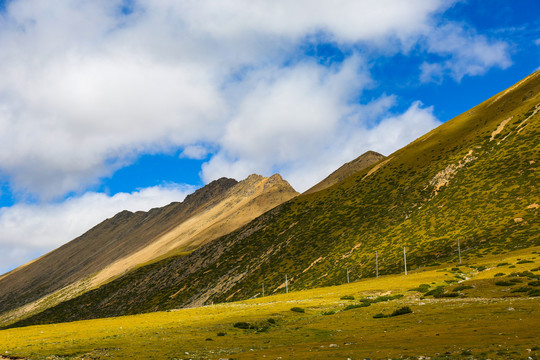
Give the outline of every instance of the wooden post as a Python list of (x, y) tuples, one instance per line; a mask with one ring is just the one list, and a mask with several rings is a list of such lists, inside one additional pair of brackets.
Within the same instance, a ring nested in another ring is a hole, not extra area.
[(262, 284), (262, 297), (266, 296), (265, 295), (264, 282)]
[(407, 275), (407, 267), (406, 256), (406, 252), (405, 245), (403, 249), (404, 255), (404, 263), (405, 275)]
[(349, 271), (347, 267), (347, 283), (349, 283)]
[(287, 273), (285, 276), (286, 293), (288, 293), (288, 284)]
[(458, 244), (458, 248), (459, 264), (463, 263), (462, 262), (461, 257), (460, 242), (459, 239), (457, 240)]
[(379, 276), (378, 265), (378, 253), (376, 250), (376, 278), (380, 277)]

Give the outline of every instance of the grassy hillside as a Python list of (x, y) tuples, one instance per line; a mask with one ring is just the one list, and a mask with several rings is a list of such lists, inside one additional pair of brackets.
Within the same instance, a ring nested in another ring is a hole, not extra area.
[[(540, 297), (530, 297), (540, 292), (540, 247), (514, 251), (503, 255), (488, 255), (467, 265), (450, 263), (411, 272), (407, 275), (389, 275), (336, 286), (294, 292), (239, 302), (124, 317), (35, 326), (0, 331), (0, 352), (4, 355), (36, 359), (252, 359), (348, 359), (394, 359), (398, 358), (465, 359), (540, 359), (540, 340), (537, 329), (540, 318)], [(413, 313), (387, 317), (373, 317), (379, 314), (388, 315), (407, 306)], [(439, 295), (428, 292), (440, 288)]]
[(200, 248), (187, 256), (170, 258), (148, 267), (141, 268), (82, 296), (29, 319), (24, 324), (41, 323), (112, 316), (253, 298), (259, 296), (264, 282), (267, 293), (284, 293), (286, 274), (292, 291), (342, 283), (348, 269), (352, 280), (373, 277), (375, 273), (375, 252), (379, 253), (379, 274), (395, 274), (403, 270), (403, 248), (406, 247), (409, 269), (416, 269), (457, 258), (457, 239), (459, 239), (465, 260), (493, 254), (499, 254), (540, 244), (538, 213), (539, 206), (537, 164), (540, 158), (540, 72), (536, 72), (516, 85), (444, 124), (376, 164), (349, 177), (340, 183), (318, 192), (300, 196), (266, 213), (240, 229)]

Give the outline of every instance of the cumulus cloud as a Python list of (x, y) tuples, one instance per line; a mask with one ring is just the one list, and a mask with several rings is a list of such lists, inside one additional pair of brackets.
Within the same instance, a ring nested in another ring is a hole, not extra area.
[[(206, 182), (225, 175), (240, 179), (253, 172), (268, 174), (279, 171), (299, 190), (306, 189), (345, 162), (370, 149), (388, 154), (439, 124), (431, 108), (414, 102), (402, 115), (391, 112), (396, 100), (392, 95), (366, 100), (361, 97), (366, 88), (378, 86), (369, 73), (373, 55), (418, 52), (439, 56), (440, 62), (426, 62), (421, 68), (423, 81), (440, 81), (448, 75), (455, 79), (482, 74), (491, 67), (509, 67), (508, 47), (455, 23), (440, 24), (438, 15), (457, 2), (453, 0), (334, 0), (226, 0), (160, 0), (138, 1), (111, 0), (79, 1), (11, 0), (0, 14), (0, 177), (8, 179), (11, 192), (43, 201), (35, 205), (19, 204), (0, 210), (0, 246), (15, 258), (27, 260), (26, 254), (37, 254), (65, 242), (119, 210), (140, 207), (157, 206), (183, 194), (185, 189), (170, 191), (159, 187), (150, 201), (150, 190), (110, 197), (84, 191), (143, 154), (182, 151), (181, 157), (209, 159), (200, 173)], [(324, 65), (303, 52), (309, 42), (329, 42), (343, 53), (344, 60)], [(80, 194), (61, 203), (47, 203), (73, 192)]]
[[(194, 143), (216, 143), (238, 118), (231, 111), (237, 101), (228, 83), (233, 75), (244, 69), (262, 69), (264, 75), (273, 69), (279, 73), (281, 65), (295, 58), (299, 44), (313, 34), (345, 47), (362, 42), (382, 46), (390, 38), (404, 42), (423, 34), (431, 25), (431, 17), (447, 8), (453, 2), (416, 0), (405, 3), (397, 0), (358, 1), (341, 0), (337, 3), (320, 0), (274, 1), (162, 1), (130, 2), (128, 11), (123, 0), (82, 2), (74, 0), (50, 3), (39, 0), (10, 1), (0, 20), (0, 171), (9, 176), (14, 190), (50, 199), (72, 191), (81, 191), (128, 163), (141, 153), (160, 152), (166, 148), (187, 146)], [(313, 89), (316, 100), (324, 82), (318, 82)], [(185, 156), (201, 157), (201, 150), (196, 154), (189, 148)], [(253, 87), (249, 80), (244, 86)]]
[(352, 57), (340, 65), (330, 69), (311, 63), (303, 64), (262, 74), (258, 72), (255, 79), (249, 79), (253, 84), (249, 92), (238, 105), (238, 111), (228, 124), (223, 137), (219, 141), (221, 148), (203, 167), (203, 180), (208, 181), (219, 176), (228, 176), (241, 179), (254, 172), (261, 172), (266, 175), (278, 171), (299, 191), (306, 190), (345, 162), (350, 161), (365, 151), (374, 150), (388, 155), (441, 123), (433, 116), (433, 108), (422, 108), (419, 102), (414, 103), (405, 113), (397, 116), (388, 116), (389, 111), (396, 101), (393, 96), (384, 96), (366, 105), (357, 104), (353, 99), (371, 80), (360, 59)]
[(465, 76), (469, 76), (482, 75), (494, 66), (503, 69), (509, 67), (512, 63), (509, 54), (509, 48), (507, 43), (501, 41), (491, 40), (482, 35), (477, 34), (475, 30), (465, 29), (464, 27), (454, 23), (450, 23), (432, 30), (426, 35), (425, 44), (427, 51), (439, 55), (443, 60), (434, 63), (424, 62), (421, 67), (421, 74), (420, 78), (422, 82), (437, 81), (441, 81), (444, 76), (448, 75), (459, 81)]
[(132, 211), (147, 211), (152, 208), (164, 206), (173, 201), (181, 201), (195, 189), (191, 186), (171, 184), (166, 186), (159, 186), (147, 188), (131, 193), (119, 193), (113, 196), (109, 196), (102, 193), (88, 192), (82, 196), (69, 198), (61, 203), (49, 204), (19, 204), (9, 207), (0, 208), (0, 249), (5, 256), (0, 269), (1, 274), (48, 251), (52, 250), (85, 232), (102, 221), (125, 209)]

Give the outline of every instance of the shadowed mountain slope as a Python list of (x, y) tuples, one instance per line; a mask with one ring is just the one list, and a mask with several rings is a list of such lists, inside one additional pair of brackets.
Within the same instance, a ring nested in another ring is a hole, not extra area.
[(403, 248), (407, 248), (407, 264), (413, 269), (445, 260), (449, 261), (457, 257), (457, 242), (460, 238), (462, 251), (479, 257), (489, 253), (500, 253), (540, 244), (538, 214), (539, 202), (537, 164), (540, 158), (540, 70), (467, 112), (449, 121), (377, 163), (326, 189), (297, 197), (271, 210), (235, 231), (200, 247), (189, 255), (172, 257), (132, 271), (103, 286), (16, 324), (17, 326), (130, 314), (251, 298), (261, 295), (261, 286), (264, 281), (267, 294), (285, 292), (284, 276), (288, 275), (289, 289), (294, 290), (344, 283), (348, 268), (352, 280), (375, 275), (375, 250), (379, 255), (379, 274), (399, 273), (403, 268)]
[(153, 209), (148, 212), (122, 212), (96, 226), (78, 238), (32, 262), (14, 270), (0, 279), (0, 311), (5, 312), (29, 303), (26, 307), (4, 317), (4, 321), (17, 317), (24, 313), (43, 309), (100, 285), (138, 266), (172, 254), (184, 254), (211, 240), (230, 232), (277, 205), (298, 194), (277, 174), (268, 179), (255, 174), (240, 182), (233, 179), (222, 178), (211, 183), (190, 195), (181, 203), (173, 203), (162, 208)]
[(319, 191), (331, 186), (341, 181), (357, 172), (370, 166), (384, 159), (384, 156), (376, 152), (372, 151), (368, 151), (355, 159), (345, 164), (332, 173), (327, 177), (320, 182), (309, 189), (302, 194), (307, 194)]

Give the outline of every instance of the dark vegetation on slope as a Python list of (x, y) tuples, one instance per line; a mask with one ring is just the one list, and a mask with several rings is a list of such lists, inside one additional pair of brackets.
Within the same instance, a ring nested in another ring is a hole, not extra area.
[(464, 258), (482, 256), (488, 253), (503, 253), (511, 250), (540, 244), (539, 236), (536, 161), (540, 160), (539, 128), (540, 120), (540, 72), (536, 72), (509, 91), (496, 96), (425, 135), (376, 165), (355, 174), (333, 186), (318, 192), (298, 197), (275, 208), (238, 230), (202, 247), (188, 256), (171, 258), (136, 270), (104, 286), (16, 324), (15, 326), (130, 314), (249, 298), (260, 295), (261, 283), (265, 283), (266, 293), (285, 291), (284, 276), (288, 275), (290, 289), (294, 290), (343, 283), (348, 268), (352, 279), (374, 276), (375, 250), (379, 255), (379, 274), (399, 273), (402, 268), (403, 247), (407, 247), (407, 261), (411, 269), (458, 257), (456, 241), (460, 239)]

